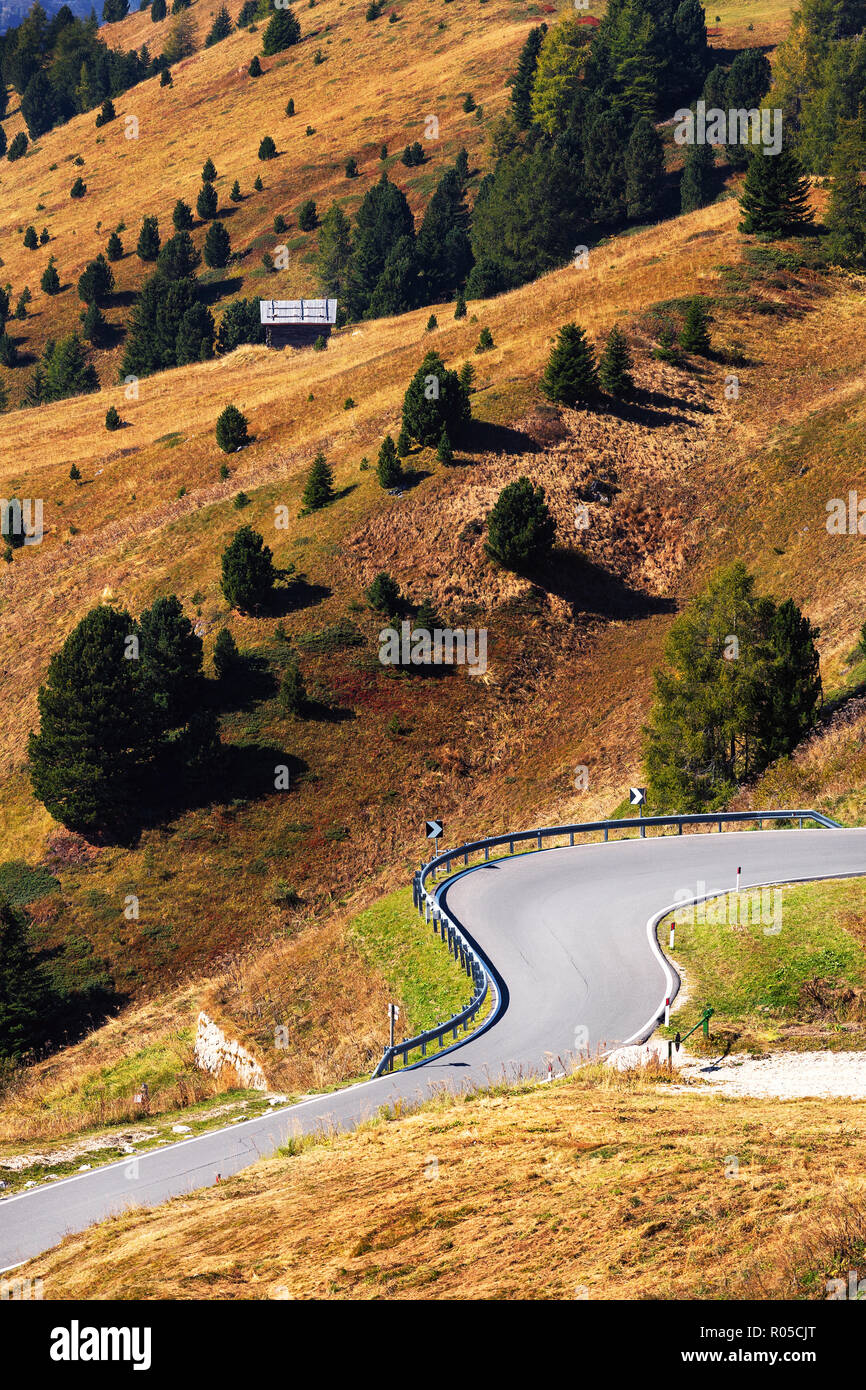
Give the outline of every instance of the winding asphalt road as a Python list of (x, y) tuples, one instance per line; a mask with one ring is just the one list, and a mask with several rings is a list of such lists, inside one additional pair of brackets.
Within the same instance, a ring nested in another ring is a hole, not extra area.
[(548, 1060), (646, 1039), (662, 1018), (665, 997), (679, 986), (655, 941), (655, 916), (676, 903), (733, 888), (737, 866), (742, 866), (742, 887), (866, 873), (866, 829), (745, 831), (657, 837), (553, 849), (478, 865), (457, 875), (440, 889), (442, 904), (492, 966), (502, 993), (501, 1008), (488, 1025), (465, 1043), (419, 1067), (276, 1110), (267, 1115), (0, 1200), (0, 1272), (54, 1246), (65, 1235), (131, 1206), (150, 1206), (230, 1176), (298, 1135), (322, 1129), (349, 1129), (399, 1098), (413, 1102), (444, 1085), (453, 1087), (546, 1070)]

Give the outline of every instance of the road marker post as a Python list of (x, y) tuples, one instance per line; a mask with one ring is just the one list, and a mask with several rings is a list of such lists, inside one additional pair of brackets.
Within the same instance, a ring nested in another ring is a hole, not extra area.
[(672, 917), (670, 927), (669, 949), (673, 952), (675, 943), (675, 918)]
[(670, 997), (667, 997), (665, 1001), (665, 1026), (669, 1026), (670, 1022)]
[(738, 865), (736, 873), (736, 891), (739, 895), (740, 889), (741, 867)]

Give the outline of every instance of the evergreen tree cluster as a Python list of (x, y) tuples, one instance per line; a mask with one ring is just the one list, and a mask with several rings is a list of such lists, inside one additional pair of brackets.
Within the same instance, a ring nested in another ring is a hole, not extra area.
[[(161, 58), (152, 58), (147, 47), (125, 52), (111, 47), (99, 36), (96, 18), (78, 19), (66, 4), (50, 20), (40, 4), (34, 4), (23, 22), (0, 36), (0, 84), (12, 86), (21, 98), (21, 109), (30, 137), (34, 140), (79, 113), (106, 106), (111, 110), (111, 100), (160, 71)], [(122, 6), (125, 0), (107, 0), (108, 4)]]
[(143, 806), (161, 803), (163, 787), (176, 784), (179, 771), (193, 768), (214, 751), (217, 743), (216, 722), (205, 701), (201, 643), (175, 595), (158, 599), (135, 622), (127, 612), (104, 604), (86, 614), (51, 660), (45, 682), (38, 694), (40, 724), (29, 740), (30, 773), (35, 795), (55, 818), (70, 829), (92, 837), (124, 838), (141, 820)]
[(654, 809), (696, 812), (723, 806), (741, 783), (758, 775), (772, 760), (790, 753), (814, 723), (821, 697), (817, 632), (790, 599), (779, 604), (755, 593), (755, 581), (740, 561), (716, 575), (671, 627), (666, 650), (666, 667), (655, 674), (654, 702), (645, 734), (645, 762)]
[(862, 0), (802, 0), (793, 14), (789, 33), (774, 54), (772, 103), (783, 112), (783, 127), (804, 169), (811, 174), (825, 175), (830, 172), (834, 155), (847, 130), (853, 126), (862, 140), (866, 135), (866, 107), (862, 98), (866, 85), (866, 12)]

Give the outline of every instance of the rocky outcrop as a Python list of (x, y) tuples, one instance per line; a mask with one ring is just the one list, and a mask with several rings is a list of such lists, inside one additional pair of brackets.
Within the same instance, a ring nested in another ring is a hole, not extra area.
[(219, 1076), (226, 1065), (231, 1066), (236, 1074), (241, 1085), (247, 1088), (266, 1091), (268, 1084), (260, 1065), (250, 1052), (235, 1040), (229, 1040), (215, 1022), (205, 1012), (199, 1012), (194, 1053), (196, 1066), (214, 1076)]

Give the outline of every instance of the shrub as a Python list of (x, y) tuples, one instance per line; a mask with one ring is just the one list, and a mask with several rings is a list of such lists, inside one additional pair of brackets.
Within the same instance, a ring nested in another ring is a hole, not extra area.
[(438, 321), (435, 314), (431, 314), (428, 319), (425, 331), (430, 332), (436, 329), (438, 325)]
[(273, 226), (275, 235), (280, 235), (287, 231), (288, 227), (285, 217), (281, 214), (277, 214), (274, 219)]
[(294, 99), (290, 98), (287, 103), (285, 110), (286, 117), (293, 117), (295, 114), (295, 106)]
[(168, 68), (164, 68), (161, 73), (160, 82), (160, 87), (169, 87), (173, 86), (173, 79)]
[(275, 158), (277, 153), (277, 147), (272, 137), (268, 135), (261, 140), (258, 150), (258, 157), (260, 161), (266, 161)]
[(297, 218), (299, 229), (305, 232), (309, 232), (315, 229), (318, 224), (318, 218), (316, 204), (313, 199), (308, 199), (298, 208)]
[(115, 407), (111, 406), (108, 410), (105, 417), (105, 426), (107, 430), (114, 431), (121, 428), (123, 422)]
[(242, 413), (235, 405), (228, 405), (219, 416), (216, 425), (216, 440), (222, 451), (226, 453), (235, 451), (249, 443), (246, 417)]
[(348, 178), (357, 178), (359, 173), (357, 162), (354, 157), (350, 157), (346, 160), (345, 167), (345, 176)]
[(410, 145), (406, 146), (401, 157), (402, 163), (407, 167), (417, 167), (425, 162), (425, 157), (422, 145), (416, 141)]
[(507, 568), (518, 572), (534, 567), (550, 553), (555, 533), (555, 523), (546, 504), (544, 490), (541, 486), (535, 486), (524, 476), (503, 488), (488, 518), (488, 537), (486, 548), (488, 554)]
[(79, 175), (75, 180), (70, 190), (70, 197), (74, 199), (82, 198), (86, 194), (87, 186)]
[(493, 349), (495, 345), (490, 329), (485, 326), (481, 331), (478, 344), (475, 349), (475, 353), (481, 353)]
[(271, 549), (264, 544), (263, 537), (247, 525), (239, 529), (223, 553), (221, 587), (225, 598), (231, 606), (246, 612), (255, 612), (270, 600), (274, 585), (274, 571)]
[(116, 112), (113, 103), (110, 99), (106, 99), (103, 103), (100, 112), (96, 118), (95, 124), (98, 129), (116, 118)]
[(279, 695), (280, 706), (288, 713), (295, 716), (302, 715), (307, 705), (307, 694), (297, 655), (292, 652), (281, 680)]
[(74, 481), (79, 481), (82, 475), (76, 464), (73, 463), (70, 469), (69, 478)]

